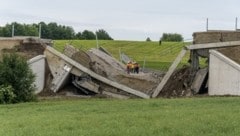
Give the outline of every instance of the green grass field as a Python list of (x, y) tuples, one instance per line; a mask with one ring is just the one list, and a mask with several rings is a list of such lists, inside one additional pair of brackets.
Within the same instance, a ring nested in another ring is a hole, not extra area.
[(239, 135), (240, 131), (240, 101), (239, 97), (207, 97), (205, 98), (192, 98), (170, 99), (153, 99), (149, 100), (137, 99), (124, 100), (104, 99), (78, 99), (68, 100), (64, 99), (46, 100), (41, 100), (41, 102), (25, 103), (10, 105), (0, 105), (0, 135), (3, 136), (146, 136), (175, 135), (182, 136), (205, 135), (217, 136), (226, 135)]
[[(99, 42), (99, 46), (101, 46), (108, 50), (115, 58), (119, 59), (119, 51), (123, 52), (141, 64), (139, 65), (143, 66), (144, 58), (145, 60), (145, 68), (150, 68), (160, 70), (166, 70), (175, 59), (178, 54), (181, 50), (183, 46), (188, 44), (190, 43), (176, 42), (162, 42), (162, 46), (161, 44), (159, 47), (158, 42), (153, 42), (133, 41), (118, 41), (100, 40)], [(94, 40), (74, 40), (70, 41), (64, 40), (57, 40), (55, 41), (54, 42), (54, 48), (55, 48), (60, 51), (63, 51), (65, 45), (68, 44), (74, 45), (75, 47), (86, 51), (87, 50), (91, 48), (96, 48), (96, 41)], [(187, 61), (189, 57), (189, 52), (184, 59), (183, 58), (182, 64), (187, 64)]]

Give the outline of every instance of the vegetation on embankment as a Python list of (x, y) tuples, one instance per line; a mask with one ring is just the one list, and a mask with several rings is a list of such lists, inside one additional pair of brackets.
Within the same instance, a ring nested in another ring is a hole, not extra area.
[[(134, 60), (140, 63), (142, 67), (145, 59), (145, 68), (151, 68), (159, 70), (164, 70), (169, 67), (172, 62), (174, 61), (178, 54), (185, 45), (189, 44), (190, 43), (178, 42), (162, 42), (160, 46), (158, 42), (134, 41), (130, 41), (103, 40), (99, 40), (98, 45), (103, 47), (115, 57), (115, 58), (120, 59), (119, 51), (127, 55)], [(91, 48), (96, 48), (97, 44), (95, 40), (58, 40), (54, 41), (54, 48), (55, 48), (60, 51), (63, 51), (64, 47), (66, 44), (70, 44), (78, 48), (83, 50), (87, 50)], [(182, 64), (187, 64), (188, 58), (189, 58), (189, 54), (188, 53), (184, 59), (183, 58)]]

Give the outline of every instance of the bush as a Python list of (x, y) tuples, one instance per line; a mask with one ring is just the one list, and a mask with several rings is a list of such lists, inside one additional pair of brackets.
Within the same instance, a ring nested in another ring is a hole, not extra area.
[(32, 72), (32, 71), (28, 65), (26, 60), (22, 57), (16, 54), (4, 54), (3, 57), (2, 62), (0, 62), (0, 85), (12, 86), (14, 95), (16, 96), (13, 101), (14, 103), (21, 102), (25, 102), (35, 100), (35, 96), (34, 95), (35, 88), (33, 84), (34, 80), (35, 80), (35, 76)]
[(179, 42), (182, 42), (183, 40), (183, 38), (181, 34), (173, 33), (163, 33), (162, 37), (159, 39), (162, 41)]
[(151, 42), (151, 40), (148, 36), (146, 40), (147, 42)]
[(14, 91), (13, 87), (10, 85), (6, 86), (2, 85), (0, 87), (0, 104), (4, 104), (13, 103), (14, 99), (16, 96), (13, 91)]

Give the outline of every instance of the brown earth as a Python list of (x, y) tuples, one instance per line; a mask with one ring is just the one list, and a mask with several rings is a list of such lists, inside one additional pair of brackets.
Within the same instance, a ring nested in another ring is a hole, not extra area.
[(20, 45), (13, 46), (15, 47), (11, 49), (2, 49), (1, 53), (16, 53), (20, 55), (26, 59), (30, 59), (36, 56), (41, 55), (42, 55), (47, 45), (47, 44), (40, 42), (36, 42), (34, 39), (30, 38), (28, 40), (24, 42), (20, 42)]
[(239, 64), (240, 64), (240, 46), (235, 46), (237, 47), (232, 47), (224, 48), (217, 50), (220, 52), (231, 59)]
[(190, 67), (186, 67), (186, 66), (180, 69), (176, 70), (170, 78), (166, 85), (165, 85), (163, 89), (160, 93), (158, 97), (168, 97), (166, 98), (174, 97), (191, 96), (192, 94), (188, 84), (189, 82), (190, 71)]

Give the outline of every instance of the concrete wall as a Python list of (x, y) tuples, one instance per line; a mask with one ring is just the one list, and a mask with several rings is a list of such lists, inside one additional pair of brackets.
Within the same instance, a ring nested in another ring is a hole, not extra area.
[(37, 89), (35, 92), (37, 94), (41, 92), (42, 91), (43, 91), (45, 83), (45, 57), (44, 55), (40, 55), (38, 56), (37, 56), (29, 60), (28, 63), (30, 66), (33, 72), (36, 76), (36, 79), (34, 83), (36, 85)]
[(207, 32), (197, 32), (193, 33), (193, 43), (195, 44), (212, 43), (218, 42), (235, 41), (239, 41), (240, 39), (240, 31), (209, 31)]
[(233, 61), (219, 52), (214, 50), (210, 50), (210, 54), (209, 73), (209, 95), (240, 95), (240, 65), (237, 63)]

